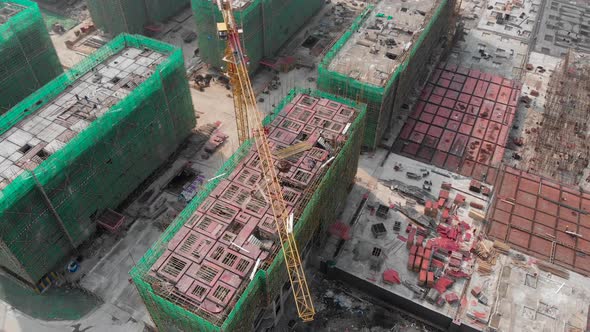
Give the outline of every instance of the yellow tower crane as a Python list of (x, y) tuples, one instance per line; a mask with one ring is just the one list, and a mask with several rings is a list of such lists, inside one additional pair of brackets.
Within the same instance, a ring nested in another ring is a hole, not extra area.
[(227, 70), (231, 86), (232, 86), (239, 142), (242, 143), (249, 138), (253, 138), (259, 155), (262, 174), (263, 187), (271, 207), (282, 247), (286, 265), (299, 317), (304, 321), (313, 321), (315, 311), (295, 238), (293, 232), (293, 217), (288, 214), (281, 187), (278, 178), (265, 130), (263, 126), (248, 72), (248, 65), (249, 61), (241, 42), (240, 35), (242, 31), (237, 24), (233, 12), (231, 0), (217, 0), (217, 4), (225, 22), (217, 23), (218, 37), (226, 41), (227, 45), (224, 60), (227, 64)]

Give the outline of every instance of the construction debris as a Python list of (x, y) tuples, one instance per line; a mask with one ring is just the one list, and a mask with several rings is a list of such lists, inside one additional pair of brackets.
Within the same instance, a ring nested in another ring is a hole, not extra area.
[(509, 253), (511, 246), (503, 242), (496, 240), (495, 240), (492, 247), (502, 254), (506, 255)]

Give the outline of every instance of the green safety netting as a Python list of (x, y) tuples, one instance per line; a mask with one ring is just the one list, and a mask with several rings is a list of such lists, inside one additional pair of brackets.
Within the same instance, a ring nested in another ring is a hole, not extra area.
[(115, 35), (122, 33), (144, 33), (144, 27), (149, 24), (164, 21), (176, 14), (183, 8), (188, 6), (190, 0), (87, 0), (87, 5), (95, 25), (104, 31)]
[[(220, 317), (214, 322), (189, 310), (167, 298), (161, 297), (149, 282), (149, 272), (152, 266), (167, 248), (168, 243), (220, 182), (230, 175), (243, 158), (247, 156), (253, 144), (247, 140), (220, 169), (212, 180), (208, 182), (168, 228), (161, 237), (146, 253), (132, 270), (131, 275), (143, 300), (154, 322), (160, 331), (253, 331), (253, 322), (260, 309), (266, 307), (268, 299), (273, 299), (288, 279), (283, 254), (279, 252), (271, 265), (265, 270), (259, 270), (252, 281), (248, 284), (237, 302), (227, 317)], [(366, 106), (324, 92), (299, 89), (294, 89), (282, 100), (273, 113), (264, 119), (263, 124), (268, 125), (297, 94), (304, 93), (312, 96), (331, 99), (355, 108), (359, 111), (357, 118), (351, 126), (349, 139), (344, 143), (335, 159), (322, 178), (311, 199), (305, 207), (294, 228), (296, 238), (301, 250), (309, 243), (314, 233), (321, 227), (325, 229), (335, 218), (348, 193), (348, 189), (356, 174), (363, 134), (366, 110)]]
[(21, 11), (9, 18), (7, 22), (0, 24), (0, 115), (4, 113), (26, 97), (63, 72), (63, 69), (54, 48), (37, 4), (27, 0), (0, 0), (0, 10), (11, 10), (17, 8)]
[[(288, 39), (292, 36), (320, 9), (324, 2), (323, 0), (253, 0), (243, 8), (234, 11), (237, 22), (243, 26), (243, 42), (251, 63), (249, 68), (252, 73), (259, 67), (259, 62), (265, 57), (272, 57)], [(222, 60), (225, 48), (225, 41), (217, 39), (216, 23), (223, 21), (221, 14), (214, 2), (207, 0), (192, 0), (192, 6), (196, 22), (200, 55), (204, 62), (218, 68), (224, 65)]]
[[(426, 65), (415, 60), (418, 56), (422, 61), (424, 56), (430, 56), (439, 38), (448, 31), (448, 27), (442, 21), (449, 22), (455, 1), (441, 0), (432, 14), (428, 23), (424, 29), (414, 40), (409, 54), (404, 60), (394, 71), (384, 86), (379, 86), (359, 81), (350, 77), (345, 74), (330, 70), (329, 66), (336, 56), (353, 35), (371, 15), (379, 16), (384, 14), (373, 12), (374, 6), (367, 7), (353, 22), (351, 26), (325, 55), (318, 67), (318, 78), (317, 83), (319, 89), (367, 104), (367, 117), (364, 141), (364, 147), (375, 149), (389, 124), (393, 115), (397, 113), (402, 105), (406, 103), (412, 89), (428, 69)], [(397, 96), (401, 96), (398, 101)]]
[[(28, 282), (34, 284), (70, 253), (72, 247), (64, 233), (68, 232), (77, 247), (95, 231), (95, 223), (92, 219), (108, 208), (114, 209), (143, 181), (172, 154), (195, 126), (195, 117), (185, 71), (182, 51), (169, 45), (144, 37), (121, 34), (70, 70), (49, 83), (9, 111), (0, 120), (0, 135), (9, 130), (21, 120), (55, 98), (79, 78), (92, 70), (96, 66), (127, 47), (146, 48), (166, 54), (167, 58), (156, 68), (153, 74), (68, 143), (32, 171), (25, 171), (0, 192), (0, 263)], [(52, 206), (63, 221), (65, 230), (59, 224), (49, 207)], [(42, 196), (41, 189), (46, 193), (51, 204), (47, 203)]]

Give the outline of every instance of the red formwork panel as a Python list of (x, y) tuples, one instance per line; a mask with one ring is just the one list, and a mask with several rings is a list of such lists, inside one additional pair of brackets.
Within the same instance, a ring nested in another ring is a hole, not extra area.
[(523, 218), (519, 216), (513, 215), (510, 221), (512, 225), (513, 225), (517, 228), (524, 231), (532, 232), (533, 228), (533, 224), (534, 222), (528, 219)]
[(414, 130), (409, 139), (411, 141), (418, 144), (422, 143), (423, 140), (425, 136), (425, 134), (420, 132), (415, 129)]
[(437, 110), (436, 115), (439, 116), (446, 118), (448, 118), (451, 116), (452, 112), (452, 110), (445, 107), (439, 107)]
[(462, 111), (454, 110), (451, 114), (449, 118), (449, 119), (457, 122), (460, 123), (462, 122), (463, 118), (466, 115)]
[(436, 86), (432, 91), (432, 93), (439, 96), (444, 97), (448, 90), (442, 87)]
[(444, 167), (447, 155), (447, 154), (439, 150), (437, 150), (434, 155), (432, 160), (432, 164), (438, 167)]
[(480, 116), (483, 118), (492, 118), (492, 111), (493, 113), (495, 103), (492, 101), (488, 100), (484, 100), (479, 111)]
[(481, 108), (484, 99), (476, 96), (472, 96), (472, 98), (470, 100), (470, 105), (472, 105), (479, 108), (480, 106)]
[[(260, 162), (254, 146), (248, 155), (213, 190), (170, 241), (167, 250), (152, 267), (150, 274), (156, 280), (165, 281), (174, 285), (174, 293), (206, 311), (216, 313), (226, 310), (246, 284), (257, 260), (265, 260), (273, 253), (278, 252), (279, 244), (275, 241), (271, 248), (266, 247), (268, 239), (278, 239), (275, 222), (265, 198), (260, 189)], [(274, 150), (297, 143), (301, 133), (305, 134), (307, 140), (315, 144), (319, 140), (321, 131), (324, 138), (342, 141), (346, 139), (342, 132), (346, 125), (354, 120), (355, 112), (349, 107), (331, 100), (301, 95), (297, 95), (267, 127), (269, 131), (269, 143)], [(322, 163), (330, 156), (327, 149), (317, 146), (302, 153), (299, 157), (289, 159), (291, 169), (282, 175), (296, 185), (285, 188), (283, 193), (289, 212), (302, 200), (302, 191), (314, 180)], [(409, 139), (414, 132), (415, 120), (406, 123), (406, 134)], [(429, 130), (430, 123), (424, 123), (424, 134)], [(434, 114), (438, 106), (432, 104)], [(430, 154), (424, 150), (425, 157)], [(415, 115), (421, 115), (421, 109)]]
[(467, 145), (469, 137), (465, 135), (459, 134), (457, 134), (454, 141), (450, 151), (451, 154), (458, 156), (463, 156), (464, 151)]
[[(439, 138), (437, 135), (433, 136), (429, 135), (425, 135), (427, 136), (424, 136), (424, 141), (422, 142), (422, 146), (436, 149), (436, 147), (438, 144)], [(437, 128), (435, 127), (430, 127), (433, 128)]]
[(437, 148), (442, 151), (445, 152), (449, 152), (453, 142), (456, 135), (456, 132), (451, 131), (449, 130), (445, 130), (442, 135), (439, 143)]
[(454, 172), (458, 172), (461, 160), (459, 157), (451, 155), (448, 155), (444, 167), (445, 168)]
[(500, 89), (497, 100), (497, 102), (503, 104), (507, 105), (509, 103), (513, 88), (506, 86), (502, 86)]
[(423, 100), (427, 100), (430, 95), (433, 91), (434, 87), (435, 86), (431, 84), (427, 84), (422, 91), (420, 97)]
[(416, 143), (406, 141), (406, 142), (403, 143), (402, 152), (407, 155), (415, 156), (417, 153), (420, 147), (420, 145)]
[[(444, 130), (441, 128), (445, 126), (443, 125), (441, 126), (435, 125), (431, 126), (430, 126), (427, 134), (431, 136), (439, 138), (442, 134)], [(447, 123), (445, 119), (443, 123)], [(436, 124), (435, 122), (434, 124)]]
[(436, 150), (434, 147), (431, 147), (426, 145), (422, 145), (422, 147), (421, 147), (416, 155), (417, 160), (422, 160), (428, 162), (431, 160)]
[(456, 101), (456, 100), (450, 98), (444, 97), (440, 105), (444, 107), (446, 107), (452, 109), (455, 107)]
[(441, 78), (447, 79), (448, 80), (452, 80), (454, 76), (454, 74), (451, 70), (450, 72), (448, 69), (441, 73)]
[(446, 126), (444, 126), (446, 129), (451, 131), (456, 132), (459, 130), (461, 123), (458, 121), (453, 120), (449, 120), (448, 122), (447, 120)]
[(409, 139), (414, 128), (415, 122), (413, 119), (408, 119), (408, 120), (404, 125), (400, 133), (399, 138), (405, 140)]
[(469, 177), (472, 173), (475, 166), (475, 162), (471, 160), (464, 160), (459, 172), (461, 175)]
[(462, 74), (458, 72), (453, 76), (453, 81), (458, 83), (462, 84), (466, 81), (467, 77), (463, 74), (465, 74), (465, 72)]
[(471, 99), (471, 95), (466, 93), (460, 93), (460, 94), (458, 98), (458, 102), (461, 102), (465, 104), (469, 104), (469, 103)]
[(497, 84), (491, 83), (488, 87), (485, 97), (487, 99), (492, 101), (496, 101), (497, 97), (501, 87)]
[(462, 123), (460, 127), (459, 128), (459, 133), (469, 136), (470, 136), (472, 132), (473, 126), (466, 123)]
[(434, 95), (434, 94), (429, 97), (428, 102), (434, 105), (440, 105), (441, 101), (442, 103), (443, 98), (442, 96)]
[(489, 85), (489, 82), (486, 82), (482, 80), (479, 80), (476, 85), (475, 89), (472, 94), (478, 97), (483, 98), (486, 96), (486, 92)]
[(423, 112), (420, 116), (419, 119), (421, 121), (430, 124), (433, 120), (434, 119), (434, 115), (430, 113)]
[[(590, 243), (587, 239), (590, 235), (590, 228), (586, 227), (590, 217), (582, 207), (590, 207), (590, 201), (585, 202), (584, 193), (580, 192), (578, 188), (567, 186), (554, 181), (541, 178), (535, 175), (508, 167), (504, 167), (498, 175), (496, 183), (497, 193), (492, 204), (488, 217), (491, 222), (487, 230), (488, 236), (508, 242), (512, 245), (520, 248), (530, 254), (542, 259), (549, 259), (553, 257), (554, 263), (572, 270), (583, 273), (590, 271), (589, 262), (585, 257), (590, 257)], [(569, 235), (566, 231), (578, 233), (582, 237)]]
[(447, 124), (448, 119), (445, 117), (443, 117), (438, 115), (433, 119), (432, 124), (433, 125), (442, 128), (444, 128)]
[[(515, 102), (520, 91), (517, 84), (498, 76), (462, 68), (452, 71), (444, 65), (437, 69), (424, 89), (419, 100), (411, 113), (394, 146), (395, 152), (420, 159), (442, 167), (461, 168), (460, 173), (469, 176), (474, 176), (489, 183), (494, 180), (505, 151), (505, 146), (514, 118), (515, 108), (510, 104)], [(424, 135), (440, 138), (438, 142)], [(435, 143), (437, 151), (433, 153), (431, 149)], [(455, 156), (448, 161), (447, 154)], [(475, 141), (479, 146), (472, 146)]]

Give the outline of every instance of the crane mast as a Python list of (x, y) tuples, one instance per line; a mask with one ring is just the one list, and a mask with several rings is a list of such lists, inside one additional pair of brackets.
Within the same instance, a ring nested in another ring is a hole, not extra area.
[(263, 126), (248, 72), (248, 59), (240, 39), (241, 30), (236, 23), (231, 2), (230, 0), (217, 0), (217, 4), (223, 15), (224, 22), (217, 24), (219, 37), (227, 42), (225, 57), (230, 83), (232, 87), (238, 132), (238, 137), (241, 144), (249, 138), (253, 138), (259, 156), (262, 175), (263, 188), (271, 208), (279, 237), (299, 317), (304, 321), (313, 321), (315, 311), (294, 234), (292, 216), (289, 215), (277, 174), (265, 130)]

